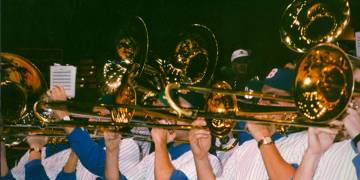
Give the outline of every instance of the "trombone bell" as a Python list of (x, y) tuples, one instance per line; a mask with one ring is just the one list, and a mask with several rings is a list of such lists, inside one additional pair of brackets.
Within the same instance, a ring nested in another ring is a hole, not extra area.
[(343, 50), (332, 44), (327, 43), (318, 45), (310, 50), (298, 63), (294, 82), (293, 95), (295, 99), (295, 103), (301, 113), (302, 114), (311, 121), (319, 123), (325, 123), (339, 116), (346, 108), (351, 98), (354, 86), (354, 82), (351, 62)]

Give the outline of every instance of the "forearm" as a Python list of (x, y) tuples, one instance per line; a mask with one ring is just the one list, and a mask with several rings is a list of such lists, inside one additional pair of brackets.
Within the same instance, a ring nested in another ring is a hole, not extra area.
[(6, 160), (4, 162), (3, 159), (1, 159), (1, 176), (0, 174), (1, 177), (6, 176), (9, 172), (9, 170)]
[(269, 179), (278, 180), (280, 180), (285, 179), (283, 180), (288, 180), (293, 176), (295, 172), (295, 168), (290, 164), (285, 161), (276, 147), (275, 144), (269, 144), (265, 145), (262, 145), (260, 148), (261, 154), (269, 177)]
[(167, 148), (166, 144), (155, 144), (155, 169), (154, 167), (155, 173), (155, 179), (169, 179), (171, 176), (174, 169), (169, 157)]
[(70, 173), (75, 172), (78, 160), (77, 156), (74, 151), (71, 151), (68, 159), (63, 169), (64, 172), (66, 173)]
[(321, 154), (313, 154), (308, 151), (306, 151), (303, 157), (302, 161), (293, 178), (295, 180), (312, 180), (317, 168), (317, 166), (321, 157)]
[(8, 174), (9, 170), (6, 158), (6, 150), (4, 145), (2, 144), (1, 143), (1, 148), (0, 152), (1, 154), (0, 156), (1, 160), (0, 158), (1, 162), (1, 172), (0, 176), (3, 177), (1, 176), (6, 176)]
[(118, 155), (119, 149), (115, 149), (113, 150), (107, 150), (106, 153), (105, 170), (105, 179), (112, 180), (119, 180), (119, 172), (118, 161), (119, 153)]
[(197, 176), (199, 180), (215, 180), (216, 177), (215, 176), (213, 173), (211, 164), (208, 157), (204, 158), (201, 159), (199, 158), (194, 158), (195, 163), (196, 167)]

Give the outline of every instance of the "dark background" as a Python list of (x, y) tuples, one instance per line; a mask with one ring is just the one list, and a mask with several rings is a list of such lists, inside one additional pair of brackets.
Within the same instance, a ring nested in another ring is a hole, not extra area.
[[(130, 0), (55, 0), (51, 1), (45, 0), (1, 0), (1, 51), (18, 53), (31, 60), (40, 68), (48, 79), (48, 66), (54, 62), (91, 67), (91, 63), (100, 68), (106, 59), (113, 51), (114, 38), (125, 18), (137, 15), (143, 17), (149, 28), (151, 48), (155, 53), (161, 56), (168, 47), (169, 39), (176, 35), (181, 27), (193, 23), (198, 23), (206, 25), (214, 31), (219, 42), (220, 48), (219, 67), (230, 63), (230, 56), (233, 50), (240, 47), (251, 49), (256, 56), (254, 60), (256, 66), (251, 66), (258, 72), (264, 74), (271, 68), (275, 66), (281, 66), (287, 62), (294, 61), (299, 55), (289, 50), (281, 44), (279, 34), (280, 19), (283, 12), (291, 0), (274, 0), (270, 1), (260, 0), (233, 0), (221, 1), (199, 0)], [(356, 30), (360, 30), (360, 4), (358, 0), (350, 0), (351, 10), (351, 27)], [(216, 75), (219, 76), (219, 70)]]
[[(161, 56), (169, 46), (168, 42), (184, 26), (194, 23), (198, 23), (206, 25), (214, 31), (219, 42), (220, 48), (219, 67), (229, 64), (232, 51), (238, 47), (251, 49), (256, 56), (254, 60), (256, 66), (252, 66), (261, 76), (273, 67), (282, 65), (295, 60), (299, 55), (289, 50), (281, 44), (279, 34), (280, 19), (283, 11), (291, 0), (225, 0), (221, 1), (201, 0), (127, 0), (21, 0), (1, 0), (1, 51), (17, 53), (29, 59), (36, 64), (48, 80), (49, 66), (55, 62), (66, 64), (72, 64), (78, 66), (78, 87), (84, 82), (80, 79), (84, 76), (89, 85), (78, 89), (77, 94), (88, 94), (93, 95), (91, 89), (96, 89), (97, 80), (95, 76), (87, 72), (97, 73), (93, 66), (100, 68), (108, 56), (112, 55), (114, 38), (125, 18), (137, 15), (143, 17), (149, 28), (151, 48), (155, 53)], [(360, 31), (360, 0), (350, 0), (351, 12), (351, 27), (356, 31)], [(9, 153), (9, 162), (13, 162), (21, 153)], [(355, 43), (352, 39), (349, 44), (350, 48), (355, 48)], [(220, 75), (218, 70), (216, 76)]]

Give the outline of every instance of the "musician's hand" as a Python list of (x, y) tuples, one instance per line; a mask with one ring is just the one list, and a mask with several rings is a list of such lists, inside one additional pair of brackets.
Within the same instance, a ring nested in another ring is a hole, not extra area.
[(165, 147), (167, 143), (174, 141), (174, 140), (176, 136), (175, 132), (160, 128), (152, 128), (151, 133), (152, 138), (156, 146), (157, 145), (165, 145)]
[(57, 85), (55, 86), (51, 89), (46, 92), (47, 96), (49, 97), (51, 101), (66, 101), (67, 99), (67, 98), (64, 87), (63, 86), (59, 86)]
[(275, 131), (275, 127), (272, 125), (267, 125), (259, 124), (251, 122), (247, 122), (247, 128), (253, 137), (256, 141), (259, 141), (265, 137), (271, 137), (274, 133)]
[[(199, 129), (193, 128), (195, 129), (191, 129), (189, 133), (189, 140), (191, 147), (192, 153), (193, 151), (194, 158), (202, 159), (207, 158), (209, 149), (210, 149), (211, 145), (211, 135), (209, 130), (207, 129)], [(206, 122), (205, 122), (204, 118), (198, 118), (191, 124), (194, 126), (206, 126)]]
[(119, 149), (119, 145), (121, 141), (121, 135), (118, 133), (107, 130), (104, 131), (104, 136), (106, 148), (106, 151), (118, 151)]
[(110, 113), (110, 110), (104, 107), (99, 106), (95, 106), (94, 108), (93, 106), (93, 112), (97, 113), (97, 114), (102, 116), (107, 115), (111, 114)]
[[(49, 101), (66, 101), (67, 99), (65, 92), (65, 89), (61, 86), (54, 86), (52, 89), (47, 91), (46, 93), (49, 98)], [(59, 119), (63, 119), (64, 117), (69, 116), (70, 113), (66, 111), (60, 110), (53, 110), (55, 117), (55, 118)]]
[(347, 111), (348, 115), (343, 119), (344, 125), (347, 131), (351, 138), (353, 138), (360, 133), (360, 117), (359, 112), (358, 112), (355, 110), (350, 108), (349, 107)]
[(28, 137), (27, 135), (27, 142), (30, 148), (36, 148), (34, 147), (41, 148), (45, 145), (47, 144), (48, 138), (47, 136), (35, 135), (34, 133), (30, 133)]
[(308, 130), (308, 153), (315, 155), (320, 155), (324, 153), (332, 144), (338, 131), (339, 130), (334, 129), (324, 128), (316, 128), (310, 127)]

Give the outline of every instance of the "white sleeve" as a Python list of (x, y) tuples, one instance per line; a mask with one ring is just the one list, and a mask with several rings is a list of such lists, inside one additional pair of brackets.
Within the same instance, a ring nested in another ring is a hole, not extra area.
[[(186, 153), (179, 158), (172, 162), (175, 168), (176, 169), (182, 171), (187, 177), (189, 179), (197, 179), (197, 176), (195, 162), (193, 158), (193, 155), (191, 151), (190, 151)], [(208, 155), (213, 171), (213, 173), (216, 175), (220, 175), (222, 171), (222, 166), (220, 160), (215, 156), (210, 154)]]
[(27, 151), (21, 158), (20, 160), (15, 167), (11, 169), (11, 172), (14, 178), (17, 179), (25, 179), (25, 165), (28, 161), (29, 156), (29, 152)]
[(135, 180), (140, 179), (154, 179), (154, 153), (150, 153), (152, 154), (146, 156), (137, 164), (130, 170), (126, 172), (122, 173), (127, 179)]
[(221, 175), (223, 167), (222, 168), (222, 164), (219, 158), (211, 154), (209, 154), (209, 158), (213, 171), (213, 172), (216, 177)]
[(128, 139), (124, 139), (121, 141), (119, 153), (119, 169), (122, 174), (126, 174), (130, 171), (138, 164), (139, 164), (141, 156), (139, 147), (137, 144), (133, 139), (129, 138)]
[(42, 159), (42, 164), (44, 168), (49, 179), (55, 179), (60, 172), (61, 172), (69, 157), (70, 153), (70, 149), (65, 149), (45, 159)]

